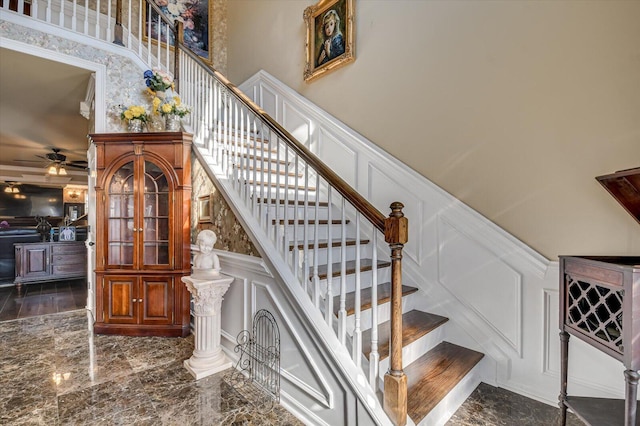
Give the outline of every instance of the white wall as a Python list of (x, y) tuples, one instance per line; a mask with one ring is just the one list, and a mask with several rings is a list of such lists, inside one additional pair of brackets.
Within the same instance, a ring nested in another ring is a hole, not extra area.
[(593, 177), (640, 165), (640, 55), (637, 48), (640, 37), (640, 1), (555, 2), (366, 0), (356, 1), (356, 61), (312, 83), (303, 82), (305, 26), (302, 16), (304, 9), (315, 2), (283, 0), (235, 0), (228, 3), (228, 67), (230, 80), (238, 84), (262, 68), (381, 147), (551, 260), (560, 254), (638, 254), (640, 250), (640, 227), (596, 182)]

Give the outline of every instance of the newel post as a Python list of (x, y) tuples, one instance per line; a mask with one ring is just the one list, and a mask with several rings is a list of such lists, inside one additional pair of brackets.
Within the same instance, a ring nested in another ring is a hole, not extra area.
[(115, 19), (114, 38), (113, 43), (124, 47), (123, 40), (122, 14), (122, 0), (116, 0), (116, 15)]
[(407, 378), (403, 371), (402, 362), (402, 270), (401, 263), (403, 246), (408, 240), (408, 219), (404, 217), (402, 210), (404, 206), (401, 202), (393, 202), (390, 207), (392, 211), (385, 221), (385, 241), (389, 244), (391, 251), (391, 321), (390, 360), (389, 369), (384, 378), (384, 409), (395, 425), (404, 426), (407, 421)]

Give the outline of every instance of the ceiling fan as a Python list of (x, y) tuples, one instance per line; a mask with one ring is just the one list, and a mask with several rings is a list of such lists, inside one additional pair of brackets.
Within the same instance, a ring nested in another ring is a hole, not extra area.
[(52, 148), (52, 152), (48, 153), (44, 156), (37, 155), (37, 157), (42, 158), (49, 161), (49, 162), (45, 167), (50, 175), (67, 175), (66, 168), (87, 169), (88, 162), (84, 160), (78, 161), (66, 161), (66, 155), (60, 153), (61, 150), (57, 148)]

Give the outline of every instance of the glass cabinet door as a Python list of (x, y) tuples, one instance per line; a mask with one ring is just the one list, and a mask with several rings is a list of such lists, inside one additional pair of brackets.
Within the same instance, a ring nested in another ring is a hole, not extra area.
[(117, 171), (113, 175), (110, 181), (107, 189), (108, 199), (108, 243), (107, 261), (109, 265), (133, 266), (134, 260), (134, 234), (135, 228), (134, 215), (135, 211), (134, 198), (134, 163), (132, 161), (125, 164)]
[(143, 244), (142, 257), (143, 265), (149, 266), (156, 265), (170, 265), (170, 243), (169, 239), (170, 207), (170, 190), (168, 180), (166, 176), (158, 166), (149, 161), (144, 161), (144, 168), (143, 222)]

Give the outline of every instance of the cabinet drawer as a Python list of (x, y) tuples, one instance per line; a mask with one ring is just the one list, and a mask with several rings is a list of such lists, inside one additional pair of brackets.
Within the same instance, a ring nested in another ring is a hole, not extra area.
[(65, 255), (86, 253), (86, 248), (83, 242), (78, 243), (55, 243), (51, 245), (52, 255), (60, 254)]
[(52, 275), (72, 275), (70, 274), (81, 276), (86, 274), (86, 264), (69, 264), (65, 265), (52, 265)]
[(86, 254), (60, 254), (52, 256), (52, 263), (55, 267), (57, 265), (80, 264), (86, 264)]

